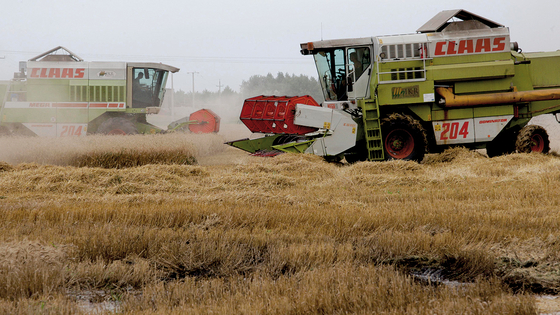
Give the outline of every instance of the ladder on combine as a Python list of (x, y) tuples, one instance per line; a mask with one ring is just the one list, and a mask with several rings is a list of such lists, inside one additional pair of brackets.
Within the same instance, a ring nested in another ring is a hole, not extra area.
[(368, 156), (368, 160), (373, 161), (377, 161), (384, 160), (384, 155), (381, 130), (381, 122), (380, 118), (379, 107), (377, 103), (377, 98), (372, 100), (358, 100), (358, 106), (362, 108), (363, 118)]

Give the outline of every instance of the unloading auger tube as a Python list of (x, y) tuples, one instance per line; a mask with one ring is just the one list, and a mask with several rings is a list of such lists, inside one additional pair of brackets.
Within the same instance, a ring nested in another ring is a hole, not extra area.
[(443, 97), (440, 102), (440, 105), (447, 108), (471, 107), (492, 105), (513, 104), (517, 103), (539, 101), (556, 100), (560, 100), (560, 89), (533, 90), (531, 91), (518, 91), (515, 89), (511, 92), (468, 95), (455, 95), (452, 88), (446, 87), (436, 87), (436, 92)]

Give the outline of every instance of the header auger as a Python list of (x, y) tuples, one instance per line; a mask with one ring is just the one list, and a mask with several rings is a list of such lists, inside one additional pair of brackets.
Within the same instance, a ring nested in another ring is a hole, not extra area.
[[(426, 152), (439, 152), (450, 146), (460, 145), (474, 149), (485, 149), (490, 157), (515, 152), (548, 152), (550, 148), (548, 136), (544, 128), (528, 124), (531, 118), (539, 115), (560, 113), (560, 51), (531, 53), (522, 52), (517, 43), (510, 41), (509, 28), (464, 10), (442, 11), (412, 34), (318, 41), (301, 44), (301, 54), (314, 56), (325, 101), (320, 106), (306, 98), (304, 103), (296, 97), (272, 97), (262, 96), (246, 100), (240, 118), (252, 131), (264, 134), (261, 138), (229, 142), (230, 145), (252, 152), (278, 151), (311, 153), (336, 161), (344, 158), (348, 161), (399, 159), (421, 161)], [(284, 99), (292, 100), (289, 114), (282, 114), (283, 120), (278, 122), (277, 115), (285, 111)], [(259, 107), (247, 105), (261, 100), (267, 103)]]

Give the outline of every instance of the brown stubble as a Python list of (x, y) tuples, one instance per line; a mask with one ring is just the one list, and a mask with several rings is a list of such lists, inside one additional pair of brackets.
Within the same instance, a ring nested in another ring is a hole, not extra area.
[[(32, 242), (46, 248), (61, 248), (60, 265), (42, 264), (31, 269), (58, 278), (47, 291), (62, 294), (79, 290), (102, 290), (104, 299), (114, 299), (126, 312), (167, 313), (205, 313), (211, 311), (226, 313), (331, 313), (336, 312), (450, 314), (463, 310), (485, 313), (530, 314), (535, 312), (534, 299), (512, 292), (556, 293), (559, 283), (556, 271), (559, 228), (557, 184), (560, 178), (559, 159), (553, 156), (522, 154), (488, 159), (474, 152), (457, 149), (429, 157), (422, 164), (400, 161), (346, 165), (329, 164), (312, 155), (282, 155), (271, 159), (246, 157), (243, 162), (214, 165), (150, 165), (118, 169), (18, 164), (5, 166), (0, 174), (0, 220), (5, 223), (0, 231), (0, 241), (13, 247)], [(1, 299), (23, 301), (35, 297), (7, 291)], [(39, 297), (40, 283), (21, 283), (23, 288)], [(437, 274), (426, 281), (416, 275)], [(453, 285), (441, 285), (442, 280), (456, 280)], [(5, 271), (15, 267), (7, 263)]]

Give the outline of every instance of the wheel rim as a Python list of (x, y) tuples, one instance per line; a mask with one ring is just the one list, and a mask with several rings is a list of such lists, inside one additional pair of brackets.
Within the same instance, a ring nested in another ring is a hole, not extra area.
[(115, 129), (111, 130), (111, 131), (106, 134), (108, 135), (126, 135), (128, 134), (124, 131), (120, 129)]
[(385, 142), (385, 148), (387, 152), (392, 158), (399, 159), (403, 159), (409, 156), (413, 152), (414, 148), (414, 140), (411, 134), (406, 130), (401, 129), (397, 129), (389, 132)]
[(531, 152), (535, 152), (539, 153), (543, 152), (544, 148), (544, 141), (543, 137), (539, 134), (535, 134), (531, 136), (531, 148), (530, 146)]

